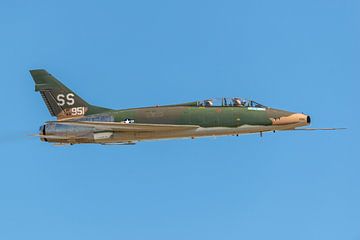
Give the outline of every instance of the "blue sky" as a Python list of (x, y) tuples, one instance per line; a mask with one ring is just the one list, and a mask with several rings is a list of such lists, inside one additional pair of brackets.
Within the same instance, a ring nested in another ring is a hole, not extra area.
[[(355, 0), (246, 1), (0, 1), (0, 38), (1, 99), (2, 104), (0, 162), (0, 239), (137, 239), (360, 239), (360, 197), (358, 103), (360, 68), (360, 2)], [(45, 121), (51, 118), (40, 96), (36, 93), (28, 69), (45, 68), (88, 101), (96, 105), (117, 108), (176, 103), (211, 97), (240, 96), (252, 99), (269, 106), (311, 114), (314, 127), (348, 127), (347, 131), (331, 132), (294, 132), (234, 137), (148, 142), (130, 146), (107, 146), (83, 145), (68, 147), (54, 147), (29, 136)]]

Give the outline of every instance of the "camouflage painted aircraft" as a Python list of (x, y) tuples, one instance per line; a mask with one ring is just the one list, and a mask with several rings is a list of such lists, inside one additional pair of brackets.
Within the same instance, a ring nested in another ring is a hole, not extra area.
[[(140, 141), (149, 140), (184, 138), (192, 138), (212, 136), (238, 135), (242, 134), (261, 133), (271, 131), (298, 130), (319, 130), (307, 128), (299, 128), (310, 124), (311, 119), (308, 115), (270, 108), (251, 100), (247, 100), (240, 98), (232, 98), (210, 99), (173, 105), (157, 106), (116, 110), (95, 106), (88, 103), (50, 74), (45, 70), (29, 70), (35, 83), (35, 91), (39, 91), (51, 115), (57, 117), (57, 121), (49, 121), (40, 127), (40, 132), (37, 136), (43, 141), (61, 145), (66, 144), (94, 143), (103, 144), (133, 144)], [(335, 130), (333, 129), (321, 129), (325, 130)]]

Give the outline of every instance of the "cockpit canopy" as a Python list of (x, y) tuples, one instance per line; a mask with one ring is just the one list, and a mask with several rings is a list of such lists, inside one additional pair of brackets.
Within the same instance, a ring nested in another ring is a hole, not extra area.
[(166, 106), (180, 106), (199, 107), (235, 107), (256, 108), (260, 108), (267, 109), (268, 107), (251, 100), (244, 99), (244, 98), (235, 97), (233, 98), (213, 98), (200, 101), (187, 102), (185, 103), (170, 105), (163, 105)]
[(244, 107), (263, 108), (267, 108), (267, 107), (254, 101), (241, 98), (237, 97), (233, 97), (235, 98), (219, 98), (209, 99), (201, 101), (197, 101), (197, 106), (208, 107)]

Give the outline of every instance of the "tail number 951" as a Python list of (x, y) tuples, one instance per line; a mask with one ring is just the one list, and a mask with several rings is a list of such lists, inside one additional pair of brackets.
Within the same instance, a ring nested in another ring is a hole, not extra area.
[(85, 114), (85, 107), (75, 107), (70, 109), (71, 111), (71, 115), (74, 116), (81, 116)]

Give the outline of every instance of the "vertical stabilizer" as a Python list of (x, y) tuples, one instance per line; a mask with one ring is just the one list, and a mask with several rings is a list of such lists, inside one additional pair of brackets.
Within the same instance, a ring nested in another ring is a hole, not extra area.
[(75, 118), (97, 113), (99, 113), (110, 110), (109, 109), (93, 106), (89, 104), (79, 96), (75, 92), (68, 88), (53, 76), (45, 70), (40, 69), (38, 70), (29, 70), (32, 77), (35, 82), (35, 91), (39, 91), (51, 115), (55, 116), (59, 119)]

